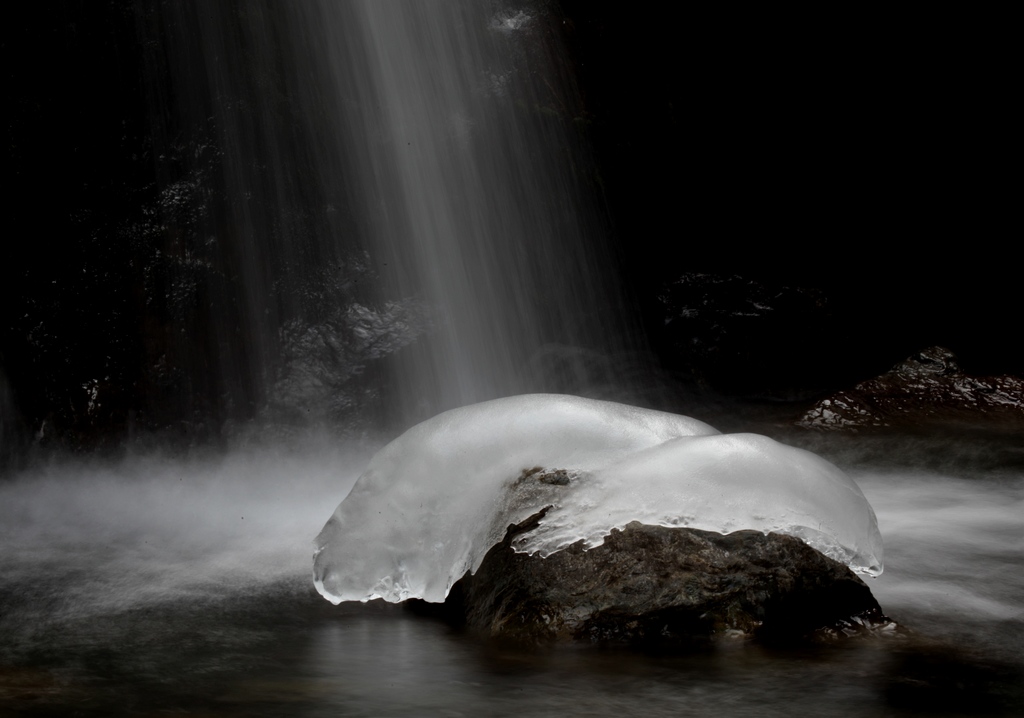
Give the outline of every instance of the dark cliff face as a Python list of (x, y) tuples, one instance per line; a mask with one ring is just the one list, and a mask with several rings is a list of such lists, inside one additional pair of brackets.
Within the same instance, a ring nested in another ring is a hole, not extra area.
[[(783, 385), (787, 396), (835, 391), (881, 372), (911, 353), (936, 343), (954, 350), (969, 374), (1024, 374), (1024, 355), (1012, 327), (1024, 309), (1015, 264), (1000, 247), (1010, 220), (1005, 148), (1010, 137), (1005, 49), (995, 20), (966, 17), (800, 17), (731, 15), (687, 8), (625, 11), (618, 2), (564, 0), (561, 4), (538, 2), (550, 32), (562, 33), (583, 104), (558, 109), (595, 149), (591, 166), (578, 168), (578, 180), (600, 197), (616, 238), (619, 264), (655, 351), (666, 369), (683, 372), (660, 298), (685, 272), (707, 273), (825, 297), (828, 311), (811, 322), (815, 341), (789, 342), (796, 349), (843, 356), (843, 371), (786, 372), (785, 353), (757, 380), (720, 370), (716, 390), (755, 396)], [(195, 210), (233, 201), (217, 194), (218, 148), (172, 118), (183, 99), (172, 83), (153, 2), (24, 4), (9, 14), (2, 31), (11, 75), (9, 87), (8, 240), (19, 252), (0, 267), (0, 369), (7, 387), (2, 409), (4, 445), (30, 442), (41, 433), (82, 449), (120, 440), (134, 429), (175, 428), (209, 438), (225, 420), (252, 417), (268, 401), (264, 368), (246, 335), (216, 335), (208, 307), (229, 313), (241, 301), (230, 261), (246, 238), (220, 230), (213, 245)], [(289, 266), (335, 271), (306, 294), (341, 304), (374, 294), (353, 242), (353, 253), (333, 258), (299, 257)], [(281, 212), (304, 231), (323, 231), (298, 204)], [(287, 132), (287, 95), (275, 95), (281, 131)], [(282, 270), (280, 287), (310, 284)], [(724, 308), (750, 299), (739, 290), (723, 299)]]
[(105, 232), (130, 218), (143, 199), (153, 195), (152, 149), (132, 2), (29, 4), (13, 9), (3, 27), (4, 49), (8, 69), (8, 158), (5, 183), (8, 251), (0, 269), (0, 368), (10, 387), (4, 440), (8, 451), (17, 440), (11, 427), (33, 432), (77, 428), (94, 422), (116, 432), (127, 413), (90, 417), (88, 395), (82, 385), (90, 381), (118, 386), (116, 392), (130, 393), (138, 375), (141, 346), (138, 329), (138, 283), (132, 279), (137, 258), (128, 244)]
[[(375, 398), (371, 381), (354, 382), (378, 356), (400, 347), (419, 332), (415, 307), (384, 305), (376, 312), (364, 308), (375, 282), (357, 242), (338, 242), (330, 257), (318, 252), (309, 238), (318, 234), (351, 238), (340, 212), (326, 212), (317, 197), (330, 188), (297, 186), (285, 198), (253, 208), (248, 197), (226, 192), (223, 138), (246, 122), (264, 125), (266, 143), (237, 161), (258, 163), (279, 144), (296, 156), (308, 148), (308, 137), (299, 137), (292, 104), (280, 89), (286, 70), (238, 63), (240, 79), (232, 97), (214, 97), (205, 83), (196, 22), (199, 5), (123, 0), (104, 4), (76, 3), (18, 7), (4, 27), (4, 48), (11, 60), (8, 195), (16, 257), (0, 266), (0, 379), (5, 387), (1, 415), (6, 453), (19, 453), (29, 445), (86, 450), (118, 444), (135, 432), (159, 431), (172, 441), (217, 441), (226, 423), (251, 420), (264, 410), (285, 414), (328, 413), (343, 425)], [(329, 375), (314, 378), (337, 394), (327, 407), (294, 406), (296, 393), (276, 384), (295, 384), (296, 365), (317, 363), (324, 354), (336, 359)], [(260, 258), (273, 272), (257, 278), (266, 308), (252, 316), (251, 255), (256, 244), (274, 256)], [(217, 6), (225, 25), (246, 20), (244, 4), (225, 2)], [(260, 215), (247, 230), (235, 221), (242, 208)], [(393, 328), (375, 326), (387, 316), (396, 316)], [(266, 328), (272, 324), (289, 330), (281, 337)], [(271, 87), (264, 97), (253, 87)]]

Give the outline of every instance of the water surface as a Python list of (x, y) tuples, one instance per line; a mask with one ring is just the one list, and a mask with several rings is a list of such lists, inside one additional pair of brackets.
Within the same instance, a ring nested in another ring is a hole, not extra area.
[(687, 655), (652, 655), (586, 646), (533, 651), (494, 646), (391, 605), (345, 604), (335, 608), (315, 594), (311, 584), (311, 540), (366, 462), (366, 452), (348, 452), (313, 442), (300, 448), (245, 449), (226, 456), (170, 459), (151, 454), (109, 463), (74, 461), (34, 469), (0, 485), (0, 710), (27, 715), (143, 715), (172, 712), (195, 715), (384, 716), (624, 715), (787, 715), (1012, 714), (1023, 709), (1024, 581), (1020, 569), (1024, 537), (1024, 475), (1015, 468), (937, 471), (860, 460), (837, 449), (830, 458), (844, 462), (875, 508), (886, 544), (886, 572), (869, 584), (887, 613), (914, 631), (908, 638), (779, 651), (746, 642), (722, 643), (713, 650)]

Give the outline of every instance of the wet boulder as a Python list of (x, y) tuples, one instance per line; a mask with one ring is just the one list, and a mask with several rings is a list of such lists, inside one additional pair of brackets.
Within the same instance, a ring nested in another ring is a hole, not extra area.
[(700, 645), (717, 639), (756, 638), (771, 642), (820, 641), (856, 635), (893, 633), (897, 628), (883, 613), (867, 586), (848, 567), (821, 554), (793, 536), (742, 530), (725, 535), (701, 530), (631, 523), (621, 530), (613, 530), (603, 544), (584, 551), (582, 541), (543, 558), (513, 551), (514, 538), (536, 526), (544, 511), (517, 525), (510, 526), (504, 540), (488, 552), (476, 574), (467, 574), (453, 586), (444, 608), (472, 631), (490, 637), (524, 643), (545, 643), (577, 641), (659, 647)]
[(988, 422), (1024, 426), (1024, 380), (1011, 376), (981, 377), (964, 374), (953, 353), (943, 347), (930, 347), (903, 361), (884, 374), (821, 400), (805, 413), (797, 423), (802, 427), (824, 430), (854, 430), (936, 422)]

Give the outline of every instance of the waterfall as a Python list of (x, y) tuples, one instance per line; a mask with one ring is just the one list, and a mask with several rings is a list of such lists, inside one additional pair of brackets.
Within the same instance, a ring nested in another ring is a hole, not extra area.
[[(213, 4), (161, 7), (157, 16), (172, 48), (165, 62), (174, 81), (164, 143), (183, 133), (206, 132), (213, 150), (193, 139), (187, 171), (213, 182), (224, 194), (204, 220), (215, 251), (199, 246), (230, 280), (205, 291), (214, 306), (198, 324), (180, 361), (220, 378), (208, 389), (253, 408), (291, 391), (310, 395), (293, 403), (311, 403), (324, 393), (323, 365), (335, 361), (363, 363), (337, 372), (351, 378), (374, 361), (390, 415), (406, 423), (454, 406), (524, 391), (553, 390), (598, 393), (615, 375), (610, 363), (633, 344), (619, 297), (606, 226), (594, 201), (599, 183), (585, 144), (585, 115), (561, 46), (560, 21), (548, 4), (438, 0)], [(325, 343), (334, 348), (314, 372), (301, 354)], [(352, 359), (353, 340), (364, 352)]]

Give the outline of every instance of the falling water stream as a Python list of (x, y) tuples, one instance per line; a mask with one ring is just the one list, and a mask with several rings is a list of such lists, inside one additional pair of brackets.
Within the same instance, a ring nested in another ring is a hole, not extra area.
[(570, 94), (551, 59), (556, 50), (542, 16), (514, 6), (473, 2), (384, 3), (365, 0), (351, 3), (319, 3), (319, 16), (306, 19), (310, 34), (325, 32), (326, 56), (336, 84), (325, 89), (349, 98), (339, 139), (345, 144), (360, 182), (359, 193), (372, 255), (379, 256), (385, 285), (423, 297), (434, 311), (438, 331), (398, 368), (404, 401), (417, 402), (428, 386), (436, 393), (433, 408), (450, 408), (538, 386), (543, 377), (530, 374), (531, 359), (548, 344), (582, 345), (589, 342), (608, 351), (621, 341), (623, 322), (609, 285), (605, 240), (585, 195), (580, 142), (571, 129)]
[[(785, 650), (728, 641), (696, 654), (656, 655), (582, 647), (530, 650), (491, 645), (392, 605), (328, 604), (312, 589), (310, 543), (386, 436), (342, 444), (327, 430), (305, 434), (182, 455), (141, 448), (120, 459), (45, 459), (0, 483), (0, 714), (105, 716), (154, 714), (324, 716), (816, 715), (1024, 713), (1024, 579), (1019, 571), (1024, 543), (1024, 474), (1015, 437), (992, 439), (1006, 460), (972, 460), (945, 466), (909, 458), (909, 450), (949, 449), (950, 439), (892, 435), (884, 451), (866, 454), (849, 437), (819, 438), (813, 448), (851, 473), (874, 506), (885, 543), (886, 571), (870, 585), (886, 613), (913, 631), (904, 638)], [(198, 14), (184, 2), (160, 5), (169, 66), (176, 76), (168, 127), (213, 115), (209, 140), (220, 149), (219, 189), (230, 199), (205, 219), (220, 228), (219, 267), (231, 266), (241, 291), (177, 349), (185, 364), (204, 368), (225, 403), (259, 405), (280, 388), (289, 331), (315, 322), (279, 290), (292, 273), (342, 266), (357, 254), (371, 264), (375, 285), (366, 302), (345, 307), (346, 316), (387, 318), (385, 307), (423, 307), (423, 325), (397, 344), (387, 366), (398, 425), (471, 401), (531, 390), (609, 392), (607, 385), (628, 383), (617, 362), (637, 350), (594, 199), (585, 145), (574, 129), (575, 100), (541, 3), (420, 0), (413, 2), (311, 0), (299, 3), (214, 3)], [(742, 429), (769, 433), (775, 425), (746, 423)], [(699, 405), (673, 408), (705, 419)], [(810, 441), (785, 431), (782, 441)]]
[[(629, 384), (617, 364), (640, 349), (615, 278), (615, 262), (595, 196), (598, 186), (585, 138), (582, 107), (561, 48), (558, 23), (544, 4), (431, 0), (416, 3), (312, 0), (300, 3), (158, 4), (153, 43), (167, 53), (151, 60), (153, 75), (170, 77), (170, 90), (151, 93), (157, 125), (179, 147), (181, 132), (197, 137), (173, 169), (214, 196), (200, 209), (193, 253), (209, 257), (218, 274), (234, 278), (211, 306), (204, 330), (215, 335), (205, 353), (200, 344), (170, 352), (201, 376), (216, 369), (222, 393), (233, 406), (304, 402), (288, 374), (311, 353), (291, 340), (305, 328), (322, 328), (329, 308), (346, 315), (370, 347), (370, 360), (388, 356), (383, 376), (390, 413), (405, 425), (449, 408), (505, 395), (542, 390), (609, 393), (608, 384)], [(403, 321), (411, 324), (406, 340), (393, 328)], [(376, 319), (392, 329), (366, 327)], [(181, 252), (174, 236), (167, 252)], [(332, 374), (347, 370), (342, 359)]]

